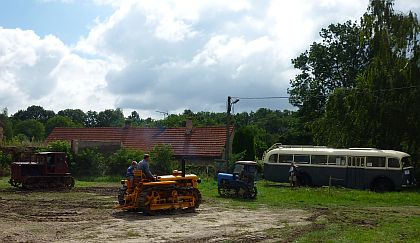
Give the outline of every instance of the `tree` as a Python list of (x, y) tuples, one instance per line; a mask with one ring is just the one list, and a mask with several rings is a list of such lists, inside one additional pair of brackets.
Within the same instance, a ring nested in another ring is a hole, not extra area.
[(102, 127), (121, 127), (125, 124), (125, 119), (122, 110), (118, 108), (114, 110), (112, 109), (107, 109), (103, 111), (99, 112), (98, 116), (97, 117), (97, 122), (98, 122), (97, 126)]
[(362, 19), (360, 29), (360, 45), (368, 62), (361, 68), (356, 76), (355, 86), (351, 88), (336, 88), (328, 100), (325, 113), (321, 118), (312, 123), (312, 127), (315, 140), (318, 143), (340, 146), (369, 146), (390, 149), (404, 150), (415, 156), (419, 156), (417, 147), (420, 143), (420, 128), (419, 124), (420, 116), (420, 96), (419, 92), (420, 82), (419, 47), (420, 26), (416, 15), (410, 12), (408, 14), (398, 13), (393, 10), (393, 0), (372, 0)]
[(82, 110), (78, 109), (66, 109), (58, 112), (57, 115), (58, 115), (70, 118), (75, 123), (83, 125), (85, 122), (87, 116)]
[(59, 115), (49, 119), (46, 124), (45, 129), (47, 136), (50, 134), (55, 127), (79, 127), (79, 125), (72, 121), (70, 118)]
[(324, 113), (328, 95), (332, 93), (336, 88), (345, 87), (350, 88), (356, 86), (356, 77), (359, 72), (364, 69), (367, 63), (367, 58), (362, 45), (359, 40), (361, 31), (360, 26), (350, 21), (343, 24), (330, 24), (327, 29), (322, 29), (320, 33), (322, 40), (320, 43), (314, 42), (310, 47), (309, 51), (306, 51), (292, 61), (293, 66), (301, 71), (295, 78), (290, 81), (292, 87), (287, 91), (290, 95), (290, 103), (299, 108), (298, 114), (302, 117), (304, 122), (310, 122), (319, 117)]
[(54, 111), (49, 110), (45, 110), (44, 108), (40, 106), (32, 105), (33, 106), (29, 106), (26, 110), (20, 110), (13, 115), (13, 118), (23, 121), (23, 120), (27, 120), (32, 119), (37, 120), (45, 124), (48, 120), (49, 119), (55, 116), (55, 115)]
[(30, 141), (41, 141), (44, 139), (45, 133), (45, 129), (44, 125), (40, 122), (34, 119), (28, 119), (30, 120), (25, 120), (17, 123), (14, 130), (14, 134), (22, 134), (26, 136)]
[(145, 153), (139, 150), (129, 149), (124, 148), (117, 151), (110, 156), (106, 164), (105, 165), (105, 174), (108, 175), (116, 175), (125, 176), (126, 170), (128, 166), (130, 166), (132, 161), (135, 160), (138, 162), (142, 160)]
[(150, 155), (151, 159), (150, 166), (153, 172), (159, 175), (171, 174), (173, 170), (175, 162), (174, 163), (173, 156), (173, 150), (171, 146), (172, 145), (162, 144), (163, 145), (158, 145), (154, 146), (152, 150), (150, 151)]
[(89, 110), (86, 115), (85, 122), (84, 120), (84, 125), (87, 127), (97, 127), (98, 125), (98, 113), (95, 111), (93, 111)]
[(251, 161), (255, 160), (256, 156), (255, 139), (255, 127), (251, 126), (246, 126), (236, 131), (235, 134), (232, 146), (232, 152), (236, 154), (245, 151), (244, 159), (247, 160)]
[(7, 109), (5, 108), (1, 114), (0, 112), (0, 125), (3, 129), (3, 132), (4, 140), (10, 140), (13, 136), (13, 126), (12, 122), (7, 115)]

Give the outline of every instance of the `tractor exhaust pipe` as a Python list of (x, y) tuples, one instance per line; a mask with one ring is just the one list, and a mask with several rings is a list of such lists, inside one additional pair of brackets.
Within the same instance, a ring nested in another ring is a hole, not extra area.
[(182, 177), (185, 177), (185, 159), (182, 159), (181, 163)]

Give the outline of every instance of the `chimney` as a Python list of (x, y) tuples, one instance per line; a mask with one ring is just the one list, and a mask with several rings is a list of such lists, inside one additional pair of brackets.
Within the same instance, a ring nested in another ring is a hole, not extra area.
[(192, 133), (193, 127), (192, 118), (188, 118), (186, 121), (186, 129), (185, 134), (187, 135), (191, 135)]

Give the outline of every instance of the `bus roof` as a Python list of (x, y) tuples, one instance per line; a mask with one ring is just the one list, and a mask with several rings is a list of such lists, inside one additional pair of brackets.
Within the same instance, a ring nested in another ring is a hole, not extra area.
[(269, 156), (274, 153), (287, 154), (299, 154), (306, 155), (304, 154), (321, 155), (327, 155), (332, 154), (330, 155), (364, 156), (387, 157), (395, 157), (400, 158), (410, 156), (409, 154), (403, 152), (392, 150), (383, 150), (372, 148), (359, 148), (339, 149), (324, 147), (310, 147), (306, 146), (298, 147), (281, 147), (272, 149), (267, 152), (266, 156)]

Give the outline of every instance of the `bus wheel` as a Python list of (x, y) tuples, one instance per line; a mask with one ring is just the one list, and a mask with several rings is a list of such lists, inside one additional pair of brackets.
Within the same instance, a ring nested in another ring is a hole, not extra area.
[(312, 186), (312, 181), (309, 175), (305, 173), (301, 174), (298, 178), (299, 184), (301, 186)]
[(376, 192), (384, 192), (391, 191), (393, 189), (393, 185), (391, 181), (388, 179), (384, 178), (380, 178), (376, 180), (375, 180), (372, 186), (372, 190)]

